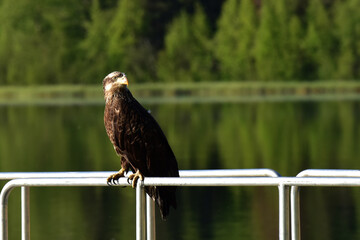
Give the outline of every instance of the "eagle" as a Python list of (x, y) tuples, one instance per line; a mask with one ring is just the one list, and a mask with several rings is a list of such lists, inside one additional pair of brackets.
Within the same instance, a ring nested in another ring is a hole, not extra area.
[[(103, 80), (103, 87), (105, 103), (104, 118), (104, 123), (107, 134), (121, 162), (121, 169), (116, 173), (109, 176), (107, 180), (109, 185), (115, 184), (120, 177), (124, 177), (130, 169), (134, 174), (129, 175), (128, 179), (132, 180), (132, 187), (134, 188), (138, 179), (142, 180), (146, 177), (179, 177), (178, 165), (174, 154), (164, 134), (159, 125), (153, 117), (133, 96), (128, 88), (128, 80), (125, 74), (119, 71), (115, 71), (107, 75)], [(163, 221), (168, 217), (170, 206), (176, 209), (176, 187), (171, 186), (167, 187), (161, 186), (146, 186), (145, 191), (158, 205)]]

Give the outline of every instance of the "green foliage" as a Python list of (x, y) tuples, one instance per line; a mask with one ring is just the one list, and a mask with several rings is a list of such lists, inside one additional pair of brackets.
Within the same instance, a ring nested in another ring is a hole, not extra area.
[(255, 73), (253, 64), (254, 60), (253, 55), (253, 48), (257, 26), (257, 20), (255, 11), (255, 7), (252, 0), (245, 0), (241, 1), (237, 0), (229, 0), (224, 3), (222, 14), (219, 19), (217, 32), (214, 38), (215, 44), (214, 52), (219, 62), (219, 71), (222, 79), (239, 80), (253, 80), (255, 77)]
[(261, 14), (261, 18), (259, 28), (257, 32), (256, 40), (254, 49), (256, 66), (256, 72), (259, 80), (271, 81), (272, 80), (289, 80), (298, 79), (299, 77), (301, 67), (300, 56), (301, 51), (300, 47), (302, 31), (300, 22), (296, 15), (293, 12), (286, 0), (281, 0), (277, 1), (264, 1), (260, 14)]
[(44, 1), (37, 3), (22, 0), (15, 2), (4, 0), (0, 6), (0, 19), (3, 24), (0, 33), (0, 73), (1, 83), (19, 84), (52, 83), (62, 83), (68, 79), (63, 70), (68, 67), (68, 59), (73, 57), (74, 48), (73, 44), (81, 38), (83, 17), (82, 12), (82, 4), (77, 2), (48, 1)]
[(304, 41), (304, 46), (307, 60), (310, 68), (307, 74), (307, 78), (314, 79), (330, 79), (334, 78), (335, 63), (334, 62), (334, 54), (336, 54), (335, 41), (333, 33), (333, 25), (330, 14), (325, 8), (321, 0), (314, 0), (309, 2), (306, 15), (307, 20), (307, 24), (306, 35)]
[(125, 69), (121, 71), (127, 71), (134, 72), (131, 65), (136, 65), (137, 63), (133, 61), (134, 56), (140, 53), (138, 47), (139, 43), (142, 39), (141, 32), (144, 19), (144, 9), (143, 11), (141, 0), (123, 0), (118, 2), (118, 6), (112, 18), (106, 33), (108, 42), (106, 50), (107, 58), (107, 65), (113, 69)]
[(212, 72), (212, 55), (209, 29), (205, 14), (201, 7), (197, 5), (193, 17), (184, 11), (176, 18), (169, 27), (169, 30), (165, 37), (165, 49), (159, 53), (159, 57), (157, 69), (159, 78), (164, 81), (197, 81), (212, 80), (216, 78)]
[(84, 62), (79, 67), (86, 69), (84, 73), (80, 75), (85, 82), (93, 82), (103, 78), (107, 73), (116, 70), (128, 72), (134, 82), (148, 81), (152, 79), (155, 62), (153, 56), (154, 54), (151, 46), (142, 34), (145, 22), (144, 15), (143, 4), (141, 0), (134, 1), (130, 0), (119, 1), (117, 6), (107, 9), (102, 9), (99, 1), (95, 0), (92, 4), (90, 14), (92, 19), (87, 24), (87, 36), (80, 44), (84, 58)]
[[(99, 1), (75, 1), (45, 0), (40, 3), (21, 0), (17, 1), (3, 0), (0, 4), (0, 19), (2, 23), (0, 31), (0, 84), (25, 85), (63, 83), (99, 83), (108, 72), (119, 70), (126, 72), (133, 82), (155, 82), (158, 78), (162, 81), (183, 81), (187, 82), (231, 80), (236, 81), (250, 80), (257, 81), (356, 79), (360, 77), (359, 16), (356, 11), (359, 7), (359, 0), (334, 0), (330, 1), (318, 0), (307, 1), (295, 0), (290, 5), (286, 0), (268, 1), (238, 0), (228, 0), (221, 4), (205, 3), (201, 4), (195, 1), (158, 1), (154, 4), (144, 0)], [(222, 5), (221, 10), (214, 11), (213, 7)]]
[(100, 0), (93, 0), (90, 10), (90, 21), (87, 21), (85, 24), (87, 35), (84, 40), (80, 41), (79, 48), (81, 54), (82, 60), (78, 64), (79, 69), (87, 69), (83, 73), (79, 75), (80, 82), (84, 83), (93, 82), (93, 78), (100, 79), (104, 78), (104, 72), (108, 72), (112, 71), (107, 68), (107, 45), (105, 44), (107, 41), (107, 36), (104, 27), (111, 19), (113, 11), (109, 10), (102, 10), (100, 7)]
[(359, 62), (360, 56), (360, 45), (359, 41), (360, 35), (360, 17), (356, 10), (360, 8), (360, 1), (356, 0), (350, 0), (348, 1), (337, 1), (334, 7), (335, 25), (335, 35), (339, 41), (340, 49), (336, 64), (337, 68), (336, 78), (343, 79), (354, 79), (360, 76)]

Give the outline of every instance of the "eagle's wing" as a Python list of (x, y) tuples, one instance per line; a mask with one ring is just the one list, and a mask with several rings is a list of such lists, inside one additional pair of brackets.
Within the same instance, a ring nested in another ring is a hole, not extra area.
[(120, 124), (115, 124), (115, 126), (126, 126), (121, 129), (118, 129), (116, 134), (118, 138), (120, 149), (126, 157), (135, 170), (138, 169), (145, 176), (157, 176), (172, 177), (179, 176), (177, 163), (174, 155), (162, 130), (154, 118), (135, 100), (135, 99), (126, 105), (127, 110), (123, 111), (118, 121), (123, 122)]

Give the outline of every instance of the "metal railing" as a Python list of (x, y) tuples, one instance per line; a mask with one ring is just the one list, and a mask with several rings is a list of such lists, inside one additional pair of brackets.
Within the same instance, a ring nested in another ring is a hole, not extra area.
[[(299, 178), (303, 178), (314, 177), (322, 178), (327, 182), (321, 181), (315, 182), (311, 185), (302, 185), (305, 186), (324, 186), (345, 187), (349, 187), (360, 186), (358, 180), (360, 177), (360, 170), (346, 170), (314, 169), (309, 169), (301, 172), (295, 177)], [(291, 240), (301, 240), (300, 221), (300, 197), (299, 186), (292, 186), (291, 189)], [(345, 181), (347, 177), (348, 178), (355, 178), (354, 181), (350, 180)], [(333, 182), (334, 178), (341, 178), (337, 181)], [(329, 178), (332, 178), (330, 182)]]
[[(50, 186), (54, 187), (59, 186), (107, 186), (106, 178), (114, 172), (28, 172), (14, 172), (10, 173), (0, 173), (0, 180), (10, 180), (3, 188), (0, 195), (0, 240), (8, 240), (8, 198), (12, 190), (16, 187), (21, 187), (21, 217), (22, 239), (26, 240), (30, 239), (30, 214), (29, 187), (39, 187)], [(233, 185), (231, 179), (242, 177), (266, 177), (268, 178), (281, 176), (272, 169), (230, 169), (228, 170), (184, 170), (180, 171), (180, 178), (146, 178), (145, 182), (139, 182), (136, 191), (136, 239), (155, 239), (155, 222), (154, 203), (150, 197), (145, 197), (145, 193), (143, 188), (148, 180), (155, 180), (152, 185), (168, 185), (173, 184), (173, 186), (218, 186), (216, 179), (227, 177), (229, 181), (222, 182), (222, 186)], [(282, 228), (287, 225), (282, 222), (287, 221), (279, 211), (279, 231), (286, 233), (289, 231)], [(279, 197), (284, 201), (279, 201), (281, 206), (286, 205), (289, 210), (288, 200), (283, 196), (286, 193), (279, 188)], [(129, 186), (127, 180), (123, 177), (116, 186)], [(185, 181), (181, 181), (186, 179), (186, 183), (181, 183)], [(200, 181), (195, 182), (195, 178)], [(212, 178), (212, 182), (207, 181)], [(160, 183), (156, 181), (160, 179)], [(280, 205), (279, 209), (283, 209)]]
[[(300, 240), (300, 232), (299, 195), (299, 187), (310, 186), (338, 186), (343, 187), (360, 186), (360, 171), (356, 170), (307, 170), (300, 173), (295, 177), (282, 177), (276, 172), (270, 169), (241, 169), (237, 170), (192, 170), (180, 171), (180, 178), (145, 178), (143, 182), (139, 181), (136, 187), (136, 240), (155, 240), (155, 232), (154, 203), (149, 197), (145, 197), (144, 186), (277, 186), (279, 191), (279, 240), (285, 240), (293, 239)], [(57, 172), (53, 173), (0, 173), (0, 180), (10, 180), (3, 188), (0, 195), (0, 240), (8, 240), (8, 211), (8, 198), (12, 189), (17, 187), (21, 187), (22, 223), (22, 239), (26, 240), (30, 239), (29, 188), (50, 186), (54, 187), (63, 186), (107, 186), (106, 177), (113, 172)], [(126, 178), (121, 178), (116, 186), (130, 186)], [(291, 224), (291, 235), (290, 232), (290, 222)]]

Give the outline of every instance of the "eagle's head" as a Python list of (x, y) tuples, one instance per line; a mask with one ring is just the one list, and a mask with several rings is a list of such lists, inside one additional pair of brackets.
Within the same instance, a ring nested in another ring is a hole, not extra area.
[(106, 76), (103, 81), (103, 85), (104, 97), (106, 101), (107, 102), (115, 92), (116, 91), (123, 87), (125, 87), (128, 85), (128, 81), (126, 76), (125, 73), (114, 71)]
[(128, 81), (126, 76), (125, 73), (114, 71), (106, 76), (103, 81), (103, 87), (104, 93), (105, 95), (110, 92), (112, 92), (116, 89), (122, 86), (126, 86), (128, 85)]

